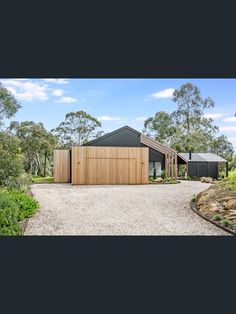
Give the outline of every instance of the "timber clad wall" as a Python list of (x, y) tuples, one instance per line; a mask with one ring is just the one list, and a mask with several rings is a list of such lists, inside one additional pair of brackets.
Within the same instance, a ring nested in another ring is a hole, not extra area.
[(54, 173), (54, 182), (57, 183), (65, 183), (70, 182), (70, 151), (68, 150), (54, 150), (54, 161), (53, 165)]
[(93, 147), (89, 146), (89, 147), (84, 146), (82, 147), (72, 147), (72, 184), (148, 184), (148, 148), (134, 147)]

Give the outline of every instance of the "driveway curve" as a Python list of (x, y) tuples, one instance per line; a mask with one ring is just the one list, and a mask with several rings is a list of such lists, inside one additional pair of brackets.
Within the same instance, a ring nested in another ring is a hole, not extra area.
[(155, 185), (85, 186), (72, 186), (69, 184), (36, 184), (32, 186), (32, 191), (35, 197), (40, 203), (40, 208), (37, 214), (33, 217), (29, 219), (25, 235), (227, 235), (227, 233), (210, 223), (200, 217), (190, 209), (189, 203), (193, 195), (209, 187), (209, 184), (193, 181), (182, 181), (181, 184), (165, 185)]

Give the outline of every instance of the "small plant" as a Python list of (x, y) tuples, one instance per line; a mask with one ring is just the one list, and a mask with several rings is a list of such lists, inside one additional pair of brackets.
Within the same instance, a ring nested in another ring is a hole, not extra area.
[(216, 221), (221, 221), (222, 220), (222, 216), (218, 214), (217, 214), (213, 216), (213, 220)]
[(228, 219), (224, 219), (222, 220), (223, 226), (228, 227), (231, 223)]
[(166, 179), (167, 177), (167, 175), (166, 170), (162, 170), (162, 171), (161, 175), (162, 179)]
[(197, 200), (197, 196), (194, 194), (192, 197), (191, 201), (194, 202), (198, 201)]

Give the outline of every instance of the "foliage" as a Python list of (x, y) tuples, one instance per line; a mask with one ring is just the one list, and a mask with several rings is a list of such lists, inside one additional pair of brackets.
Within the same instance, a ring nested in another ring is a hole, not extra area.
[(22, 234), (22, 228), (19, 222), (26, 218), (31, 217), (36, 212), (39, 205), (37, 201), (25, 193), (17, 191), (2, 190), (0, 193), (0, 235), (18, 235)]
[(232, 223), (227, 219), (223, 218), (225, 219), (222, 219), (223, 226), (227, 227), (228, 226)]
[(25, 121), (20, 123), (13, 120), (10, 125), (9, 130), (19, 138), (20, 142), (20, 146), (22, 151), (24, 155), (24, 167), (26, 172), (30, 174), (43, 174), (45, 177), (47, 174), (47, 168), (49, 164), (49, 171), (51, 171), (51, 160), (53, 151), (57, 144), (57, 140), (55, 136), (49, 132), (47, 132), (42, 123), (36, 123), (32, 121)]
[(217, 214), (216, 214), (211, 218), (215, 221), (221, 221), (223, 217), (221, 215)]
[(12, 181), (15, 178), (17, 178), (22, 174), (23, 170), (23, 164), (21, 152), (19, 146), (19, 141), (16, 136), (12, 135), (7, 132), (0, 132), (0, 185), (6, 185), (7, 181), (11, 178)]
[(10, 197), (16, 204), (19, 210), (18, 217), (19, 222), (25, 218), (28, 218), (35, 214), (39, 206), (38, 202), (33, 198), (25, 193), (20, 192), (16, 190), (10, 192)]
[(234, 154), (231, 161), (229, 163), (229, 167), (228, 165), (229, 170), (236, 170), (236, 154)]
[(215, 103), (210, 97), (203, 98), (198, 87), (190, 83), (186, 83), (177, 90), (174, 91), (172, 100), (177, 106), (176, 110), (170, 114), (166, 112), (162, 111), (157, 112), (154, 117), (149, 117), (144, 123), (144, 133), (153, 136), (158, 141), (162, 143), (167, 144), (178, 151), (186, 152), (190, 150), (193, 152), (210, 152), (215, 153), (229, 160), (231, 159), (233, 152), (232, 144), (228, 141), (226, 136), (222, 135), (216, 138), (216, 134), (218, 131), (218, 127), (213, 124), (213, 119), (205, 117), (205, 110), (214, 107)]
[(57, 136), (59, 140), (60, 146), (64, 148), (69, 148), (73, 145), (81, 145), (89, 140), (89, 138), (95, 136), (94, 132), (96, 128), (101, 127), (101, 123), (97, 119), (93, 117), (89, 114), (83, 111), (79, 111), (75, 112), (71, 112), (65, 115), (65, 122), (61, 122), (57, 128), (52, 130), (53, 134)]
[(17, 190), (23, 192), (28, 192), (32, 183), (32, 176), (25, 173), (20, 176), (16, 178), (12, 177), (7, 178), (7, 179), (5, 182), (5, 186), (10, 190)]
[(10, 91), (8, 91), (0, 82), (0, 127), (3, 123), (3, 119), (6, 118), (8, 119), (15, 115), (15, 114), (17, 111), (21, 106), (17, 101)]
[(171, 144), (171, 140), (176, 131), (176, 129), (173, 124), (173, 121), (172, 116), (167, 113), (163, 111), (159, 111), (161, 112), (157, 112), (155, 116), (153, 117), (148, 118), (144, 123), (144, 133), (146, 133), (146, 135), (150, 136), (154, 135), (156, 140), (164, 144)]
[(197, 196), (194, 194), (192, 197), (191, 201), (194, 202), (197, 200)]
[(5, 192), (0, 192), (0, 235), (19, 235), (21, 231), (21, 229), (18, 223), (18, 217), (19, 211), (17, 205), (9, 196), (9, 194), (4, 191)]
[(232, 159), (234, 150), (233, 147), (232, 143), (228, 141), (227, 137), (225, 135), (221, 135), (221, 136), (215, 138), (211, 141), (210, 145), (210, 149), (211, 153), (215, 153), (215, 154), (219, 155), (227, 160), (231, 160)]
[(228, 178), (226, 178), (220, 181), (219, 184), (223, 187), (227, 189), (229, 189), (235, 191), (236, 191), (236, 170), (229, 172), (229, 174)]

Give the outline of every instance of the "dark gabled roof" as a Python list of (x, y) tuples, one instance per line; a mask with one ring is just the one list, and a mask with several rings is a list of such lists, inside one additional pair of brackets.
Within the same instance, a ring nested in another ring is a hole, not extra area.
[(195, 161), (200, 162), (198, 161), (213, 162), (227, 162), (227, 160), (215, 154), (211, 153), (192, 153), (191, 155), (191, 159), (189, 159), (189, 153), (178, 153), (178, 156), (186, 162), (191, 161)]
[(134, 129), (128, 126), (124, 126), (111, 132), (104, 135), (100, 137), (88, 142), (82, 145), (84, 146), (88, 146), (96, 143), (103, 139), (107, 138), (123, 130), (128, 130), (132, 132), (137, 134), (140, 138), (140, 143), (144, 144), (144, 145), (160, 152), (164, 154), (175, 154), (178, 152), (168, 146), (162, 144), (149, 137)]
[(83, 146), (88, 146), (97, 142), (101, 140), (102, 139), (106, 138), (115, 134), (116, 133), (120, 132), (122, 130), (127, 129), (138, 134), (139, 135), (140, 135), (142, 134), (138, 131), (128, 126), (124, 126), (111, 132), (107, 133), (104, 135), (100, 137), (90, 141), (82, 145)]

